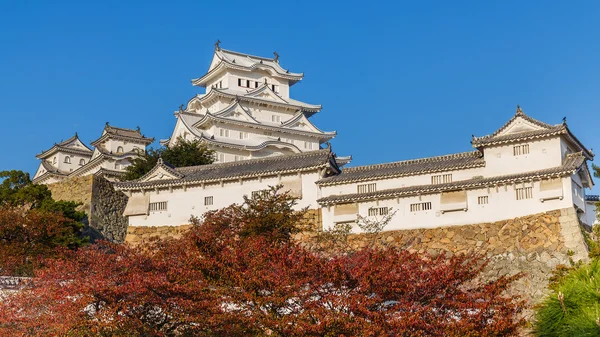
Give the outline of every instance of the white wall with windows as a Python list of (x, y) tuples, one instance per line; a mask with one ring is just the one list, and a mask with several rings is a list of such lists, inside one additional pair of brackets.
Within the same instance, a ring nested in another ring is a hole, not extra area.
[[(318, 190), (315, 183), (320, 177), (320, 173), (316, 170), (299, 174), (295, 173), (287, 175), (248, 179), (219, 182), (202, 185), (189, 186), (185, 188), (181, 187), (166, 188), (157, 190), (153, 189), (145, 191), (144, 195), (148, 195), (148, 215), (129, 215), (129, 226), (156, 226), (189, 224), (189, 220), (192, 215), (200, 216), (207, 211), (220, 209), (235, 203), (242, 203), (244, 195), (251, 196), (253, 192), (264, 190), (271, 186), (281, 184), (295, 196), (299, 197), (297, 209), (308, 207), (312, 209), (320, 208), (316, 202)], [(141, 199), (142, 191), (137, 191), (131, 194), (130, 198)], [(150, 205), (158, 205), (158, 203), (165, 203), (159, 208)]]
[(483, 172), (483, 176), (495, 176), (512, 174), (538, 170), (553, 167), (557, 167), (562, 165), (563, 156), (561, 153), (560, 137), (541, 140), (497, 146), (492, 146), (484, 148), (484, 155), (486, 162), (486, 166)]
[[(570, 207), (573, 205), (569, 197), (540, 200), (540, 180), (528, 183), (476, 189), (458, 193), (464, 193), (461, 200), (450, 200), (456, 199), (456, 195), (449, 198), (440, 193), (400, 198), (383, 199), (379, 200), (328, 206), (322, 208), (322, 218), (325, 227), (330, 227), (337, 223), (356, 222), (357, 214), (372, 219), (383, 219), (381, 212), (373, 213), (373, 209), (388, 208), (390, 213), (394, 213), (391, 222), (384, 230), (392, 230), (426, 228), (433, 228), (443, 226), (471, 224), (498, 221), (558, 209)], [(561, 190), (570, 191), (571, 178), (563, 178)], [(359, 228), (355, 225), (353, 231), (358, 232)]]

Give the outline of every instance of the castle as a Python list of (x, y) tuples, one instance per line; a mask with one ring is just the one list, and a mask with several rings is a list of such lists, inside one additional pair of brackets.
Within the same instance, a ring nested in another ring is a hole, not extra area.
[[(217, 42), (212, 61), (206, 74), (192, 81), (193, 85), (206, 88), (206, 92), (191, 99), (175, 113), (176, 123), (170, 138), (160, 141), (165, 147), (175, 144), (179, 139), (198, 140), (216, 151), (216, 163), (209, 165), (176, 168), (161, 160), (149, 173), (135, 181), (114, 183), (114, 187), (129, 197), (124, 213), (131, 227), (182, 225), (189, 223), (190, 215), (199, 216), (205, 212), (241, 202), (243, 197), (263, 193), (269, 186), (280, 185), (298, 199), (298, 208), (309, 207), (325, 229), (340, 224), (349, 224), (358, 232), (358, 215), (372, 219), (392, 216), (386, 230), (428, 228), (498, 221), (561, 209), (574, 208), (581, 222), (590, 226), (595, 219), (593, 202), (598, 196), (586, 196), (585, 190), (594, 186), (587, 162), (593, 160), (594, 154), (577, 139), (565, 122), (553, 125), (529, 117), (519, 106), (511, 118), (492, 134), (471, 139), (472, 151), (455, 154), (372, 165), (343, 168), (352, 158), (336, 156), (328, 143), (337, 133), (319, 130), (308, 118), (321, 110), (321, 106), (290, 99), (290, 88), (304, 76), (281, 67), (277, 53), (270, 59), (222, 49)], [(119, 138), (105, 128), (103, 135), (95, 144), (93, 153), (75, 137), (37, 156), (43, 161), (34, 180), (41, 183), (50, 183), (67, 177), (104, 171), (115, 173), (123, 170), (132, 146), (143, 147), (152, 141), (131, 130), (126, 131), (129, 137)], [(72, 158), (70, 163), (60, 161), (66, 152)], [(74, 163), (82, 160), (83, 165), (77, 169)]]
[(114, 127), (107, 123), (100, 137), (91, 143), (93, 150), (85, 145), (79, 138), (77, 132), (73, 137), (55, 144), (49, 149), (35, 156), (41, 161), (32, 181), (37, 184), (49, 184), (58, 182), (65, 179), (79, 177), (94, 174), (101, 174), (109, 179), (121, 177), (133, 159), (145, 151), (146, 147), (153, 142), (154, 138), (145, 137), (138, 128), (134, 130)]

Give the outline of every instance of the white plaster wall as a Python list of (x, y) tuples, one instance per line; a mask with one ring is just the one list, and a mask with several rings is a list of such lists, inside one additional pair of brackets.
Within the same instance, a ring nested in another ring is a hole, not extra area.
[[(153, 190), (145, 192), (150, 194), (150, 202), (156, 202), (167, 201), (167, 211), (151, 212), (147, 215), (129, 216), (129, 226), (153, 226), (180, 225), (189, 224), (190, 215), (200, 216), (207, 211), (219, 209), (235, 203), (243, 203), (243, 195), (251, 196), (252, 191), (262, 190), (278, 184), (280, 180), (276, 175), (266, 178), (260, 179), (243, 180), (241, 184), (238, 180), (225, 182), (222, 187), (220, 183), (208, 184), (203, 187), (201, 186), (188, 187), (186, 191), (181, 188), (173, 188), (172, 193), (167, 189), (157, 191)], [(298, 200), (297, 210), (305, 207), (318, 208), (317, 200), (317, 189), (314, 182), (320, 178), (317, 171), (302, 173), (302, 198)], [(213, 205), (205, 207), (204, 202), (206, 196), (213, 196)], [(298, 178), (297, 174), (281, 176), (281, 180)]]
[(353, 183), (340, 185), (324, 186), (322, 188), (323, 197), (333, 195), (358, 193), (358, 185), (372, 183), (376, 183), (377, 190), (383, 190), (422, 185), (429, 185), (432, 181), (432, 176), (447, 174), (452, 174), (452, 181), (457, 181), (471, 179), (476, 176), (479, 176), (483, 174), (483, 168), (472, 168), (472, 169), (448, 171), (418, 175), (401, 177), (376, 180), (371, 180), (358, 183)]
[(224, 81), (228, 83), (229, 88), (244, 93), (248, 90), (256, 89), (252, 83), (250, 88), (242, 87), (238, 87), (238, 79), (240, 78), (244, 80), (250, 80), (254, 82), (258, 82), (259, 88), (264, 82), (267, 78), (267, 83), (277, 85), (279, 88), (279, 95), (284, 99), (290, 97), (289, 92), (289, 81), (285, 79), (273, 77), (267, 71), (257, 70), (252, 72), (248, 72), (235, 70), (228, 70)]
[(594, 202), (586, 202), (586, 209), (585, 220), (586, 224), (591, 225), (596, 225), (600, 224), (598, 217), (596, 203)]
[[(539, 198), (539, 182), (533, 182), (533, 199), (516, 200), (516, 195), (515, 186), (502, 186), (497, 189), (493, 188), (489, 189), (485, 188), (467, 191), (467, 211), (440, 212), (440, 194), (432, 194), (403, 198), (364, 202), (359, 203), (359, 215), (368, 216), (368, 209), (372, 207), (390, 207), (397, 212), (385, 230), (393, 230), (423, 228), (432, 228), (444, 226), (469, 224), (498, 221), (557, 209), (571, 207), (572, 205), (566, 198), (562, 200), (557, 199), (541, 202)], [(334, 206), (330, 207), (323, 207), (323, 223), (325, 228), (332, 226), (338, 221), (347, 221), (355, 217), (334, 217)], [(410, 203), (432, 202), (432, 210), (416, 212), (410, 212)], [(489, 201), (487, 205), (477, 205), (478, 196), (488, 196)], [(531, 186), (531, 182), (524, 185)], [(570, 180), (569, 177), (562, 180)], [(516, 187), (522, 187), (519, 183)], [(355, 227), (355, 231), (359, 228)]]
[[(484, 157), (486, 161), (486, 166), (483, 174), (487, 177), (526, 172), (555, 167), (562, 165), (561, 142), (560, 137), (547, 139), (499, 146), (488, 147), (484, 148)], [(530, 153), (525, 155), (514, 156), (513, 147), (522, 144), (529, 144)]]
[[(86, 164), (90, 161), (91, 156), (84, 156), (77, 154), (65, 153), (59, 152), (55, 155), (57, 159), (57, 164), (52, 164), (52, 158), (50, 158), (50, 163), (55, 167), (64, 172), (71, 172), (76, 170), (80, 167), (79, 162), (82, 158)], [(71, 163), (65, 163), (65, 158), (69, 157)]]

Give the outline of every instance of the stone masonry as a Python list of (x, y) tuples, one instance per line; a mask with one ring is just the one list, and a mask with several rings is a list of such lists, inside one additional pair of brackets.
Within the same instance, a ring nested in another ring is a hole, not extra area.
[(93, 239), (104, 239), (116, 242), (124, 242), (127, 231), (127, 218), (122, 216), (123, 211), (127, 203), (127, 197), (122, 193), (114, 190), (111, 183), (102, 177), (98, 176), (88, 175), (89, 176), (77, 177), (48, 185), (54, 199), (59, 200), (73, 201), (82, 203), (77, 210), (84, 211), (87, 215), (85, 233)]

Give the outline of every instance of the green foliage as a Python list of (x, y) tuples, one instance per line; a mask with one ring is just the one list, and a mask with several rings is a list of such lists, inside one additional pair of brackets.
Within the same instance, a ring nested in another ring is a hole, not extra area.
[(30, 275), (37, 266), (37, 260), (44, 257), (55, 256), (56, 249), (60, 247), (74, 249), (84, 245), (88, 242), (88, 238), (83, 236), (82, 231), (84, 226), (83, 221), (86, 214), (76, 209), (81, 204), (71, 201), (57, 201), (52, 198), (51, 192), (47, 186), (33, 184), (28, 173), (14, 170), (0, 172), (0, 202), (0, 268), (1, 272), (15, 275)]
[(140, 156), (132, 161), (132, 165), (128, 166), (126, 174), (123, 179), (128, 181), (137, 179), (141, 177), (151, 170), (156, 164), (159, 158), (176, 167), (180, 167), (200, 165), (210, 164), (214, 162), (214, 150), (210, 150), (204, 145), (200, 144), (198, 140), (189, 141), (179, 137), (176, 145), (171, 147), (155, 149), (151, 148), (146, 151), (139, 154)]
[(576, 266), (572, 268), (563, 268), (558, 272), (551, 285), (553, 292), (536, 310), (536, 320), (534, 328), (535, 336), (600, 336), (600, 260), (594, 259), (590, 264)]
[(32, 209), (39, 208), (46, 200), (51, 199), (51, 193), (45, 185), (40, 185), (32, 184), (29, 174), (21, 171), (14, 170), (10, 171), (0, 171), (0, 179), (2, 182), (0, 185), (0, 205), (4, 204)]

